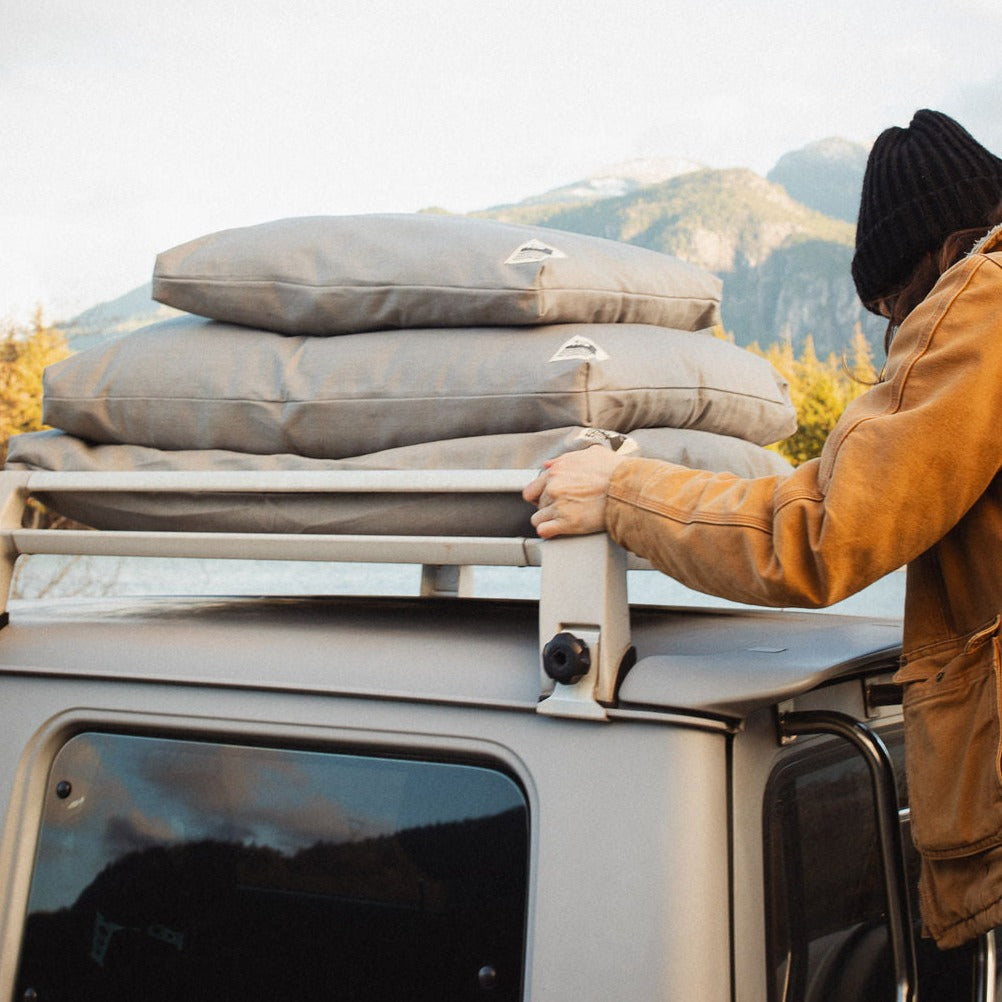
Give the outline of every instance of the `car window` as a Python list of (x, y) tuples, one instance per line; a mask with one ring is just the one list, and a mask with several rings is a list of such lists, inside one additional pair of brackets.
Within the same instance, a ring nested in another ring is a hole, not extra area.
[(16, 998), (195, 999), (351, 998), (356, 1000), (471, 998), (521, 998), (528, 850), (528, 815), (524, 793), (508, 774), (480, 765), (304, 750), (290, 750), (90, 732), (76, 736), (61, 749), (52, 766), (33, 875)]
[[(883, 877), (870, 776), (863, 758), (843, 739), (816, 739), (785, 757), (771, 776), (766, 793), (764, 816), (770, 1002), (891, 1002), (897, 997), (887, 929)], [(911, 905), (919, 969), (919, 997), (925, 1002), (957, 1002), (972, 998), (979, 975), (982, 943), (945, 953), (921, 937), (917, 906)], [(895, 763), (903, 838), (913, 902), (918, 880), (918, 861), (908, 830), (907, 793), (903, 767), (903, 731), (899, 724), (879, 732)]]

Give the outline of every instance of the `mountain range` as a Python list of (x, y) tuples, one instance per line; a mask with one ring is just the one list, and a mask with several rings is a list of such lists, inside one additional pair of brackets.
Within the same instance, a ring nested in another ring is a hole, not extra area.
[[(723, 279), (722, 319), (724, 328), (742, 345), (788, 339), (798, 352), (810, 334), (820, 355), (844, 352), (858, 323), (879, 357), (885, 325), (860, 306), (850, 275), (856, 213), (868, 147), (832, 137), (783, 155), (765, 178), (746, 168), (712, 169), (695, 162), (676, 159), (635, 159), (513, 204), (490, 207), (469, 215), (595, 235), (648, 247), (707, 268)], [(148, 284), (88, 310), (62, 326), (74, 351), (176, 313), (152, 301)]]

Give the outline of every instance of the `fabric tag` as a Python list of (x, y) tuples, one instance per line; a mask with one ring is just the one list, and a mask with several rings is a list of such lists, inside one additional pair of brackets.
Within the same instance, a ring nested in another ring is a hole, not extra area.
[(626, 455), (639, 453), (639, 445), (634, 439), (621, 433), (595, 428), (588, 428), (581, 431), (577, 437), (579, 441), (591, 445), (603, 445), (615, 452)]
[(591, 340), (578, 334), (564, 343), (548, 361), (553, 362), (568, 360), (603, 361), (610, 357), (607, 352)]
[(508, 257), (504, 263), (510, 265), (528, 263), (538, 263), (554, 258), (566, 258), (567, 256), (564, 252), (537, 239), (532, 239), (522, 244)]

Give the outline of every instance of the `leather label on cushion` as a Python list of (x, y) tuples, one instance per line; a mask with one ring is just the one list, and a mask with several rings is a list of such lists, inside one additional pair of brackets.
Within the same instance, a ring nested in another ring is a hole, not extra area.
[(608, 430), (595, 428), (582, 429), (576, 438), (587, 445), (605, 445), (613, 451), (624, 455), (639, 454), (640, 448), (636, 440), (630, 436)]
[(570, 360), (603, 361), (610, 359), (608, 353), (598, 345), (586, 337), (580, 336), (575, 336), (564, 343), (548, 361), (553, 362)]
[(505, 265), (510, 265), (542, 262), (554, 258), (566, 258), (566, 254), (558, 249), (537, 239), (532, 239), (520, 245), (505, 261)]

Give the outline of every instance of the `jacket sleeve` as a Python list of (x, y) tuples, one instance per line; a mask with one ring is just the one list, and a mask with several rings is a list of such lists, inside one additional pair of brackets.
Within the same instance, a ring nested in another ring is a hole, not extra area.
[(888, 358), (888, 378), (851, 404), (831, 433), (820, 456), (785, 476), (746, 480), (727, 474), (712, 474), (652, 460), (632, 459), (619, 465), (611, 482), (606, 508), (608, 531), (616, 541), (689, 587), (727, 599), (761, 605), (824, 606), (840, 600), (914, 559), (946, 534), (986, 490), (1002, 465), (1002, 258), (977, 254), (954, 265), (898, 330)]

